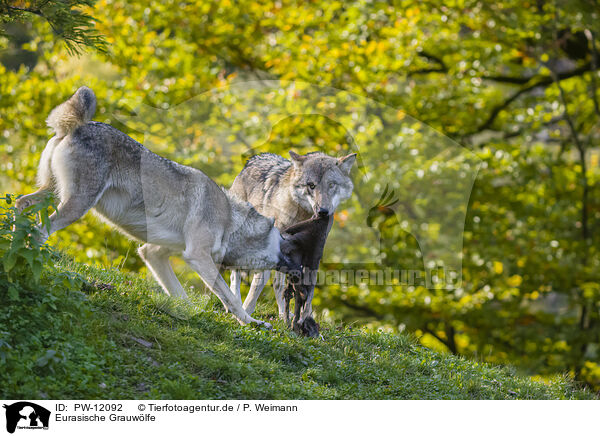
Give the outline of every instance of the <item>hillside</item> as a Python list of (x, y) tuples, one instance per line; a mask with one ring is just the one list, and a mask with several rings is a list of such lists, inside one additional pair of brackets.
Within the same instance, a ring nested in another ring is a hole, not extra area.
[(202, 399), (539, 399), (594, 398), (590, 392), (576, 388), (567, 379), (559, 378), (543, 383), (519, 376), (509, 367), (495, 367), (428, 350), (406, 335), (371, 333), (345, 326), (322, 326), (322, 339), (314, 340), (297, 337), (274, 318), (275, 306), (259, 307), (259, 316), (274, 323), (273, 331), (240, 326), (222, 310), (216, 299), (191, 290), (191, 303), (179, 302), (161, 295), (153, 282), (117, 271), (92, 268), (54, 255), (52, 261), (57, 267), (45, 268), (41, 282), (47, 284), (40, 290), (20, 290), (17, 296), (8, 291), (9, 283), (0, 281), (0, 360), (5, 371), (0, 372), (0, 397), (15, 399), (29, 398)]

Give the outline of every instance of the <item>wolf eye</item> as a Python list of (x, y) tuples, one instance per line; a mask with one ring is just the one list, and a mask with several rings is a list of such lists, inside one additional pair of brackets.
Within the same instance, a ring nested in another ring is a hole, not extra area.
[(306, 185), (312, 190), (315, 189), (315, 184), (311, 182)]

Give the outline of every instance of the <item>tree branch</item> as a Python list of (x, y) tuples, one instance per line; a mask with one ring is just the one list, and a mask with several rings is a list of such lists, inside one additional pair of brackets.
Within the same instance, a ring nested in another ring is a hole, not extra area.
[[(520, 89), (514, 93), (508, 98), (502, 102), (494, 106), (487, 119), (479, 126), (471, 132), (464, 135), (465, 137), (474, 135), (490, 128), (499, 114), (506, 109), (516, 100), (521, 96), (530, 92), (535, 89), (549, 86), (555, 82), (555, 81), (551, 74), (550, 76), (543, 76), (534, 82)], [(591, 63), (587, 63), (582, 66), (570, 71), (556, 74), (556, 83), (574, 77), (580, 76), (587, 72), (591, 71)], [(529, 78), (527, 82), (534, 80), (534, 78)]]
[(453, 354), (458, 354), (458, 353), (454, 337), (455, 333), (454, 328), (450, 325), (446, 324), (445, 329), (445, 333), (448, 339), (444, 339), (437, 334), (434, 330), (430, 329), (426, 326), (422, 328), (424, 332), (432, 336), (444, 345)]
[(13, 6), (8, 6), (6, 7), (10, 10), (21, 12), (25, 12), (32, 13), (41, 17), (45, 18), (45, 17), (41, 10), (37, 9), (25, 8), (21, 8)]
[(409, 77), (422, 74), (437, 73), (443, 73), (447, 72), (447, 70), (439, 67), (437, 68), (424, 68), (411, 71), (407, 72), (407, 77)]
[(536, 76), (522, 77), (500, 76), (485, 76), (481, 79), (500, 83), (504, 83), (522, 85), (526, 84), (532, 80)]
[(600, 107), (598, 99), (597, 92), (596, 74), (598, 66), (598, 54), (596, 50), (595, 37), (593, 33), (587, 28), (584, 32), (588, 40), (590, 45), (591, 55), (591, 68), (592, 72), (591, 79), (591, 93), (594, 106), (596, 114), (600, 117)]
[[(560, 77), (553, 69), (550, 64), (545, 63), (551, 74), (552, 79), (559, 91), (559, 95), (563, 108), (563, 115), (569, 129), (571, 137), (578, 151), (581, 168), (582, 200), (581, 214), (582, 236), (584, 243), (582, 262), (584, 268), (587, 264), (587, 258), (589, 251), (588, 246), (588, 242), (591, 238), (588, 226), (588, 197), (589, 185), (587, 177), (587, 168), (585, 152), (585, 146), (580, 139), (578, 133), (575, 123), (569, 111), (567, 98), (563, 88), (560, 83)], [(579, 328), (582, 334), (580, 340), (580, 356), (574, 365), (574, 370), (575, 378), (580, 378), (581, 372), (581, 364), (588, 348), (588, 342), (585, 337), (585, 333), (587, 329), (588, 309), (583, 292), (580, 293), (582, 298), (579, 324)], [(558, 34), (556, 25), (553, 30), (553, 36), (556, 48), (558, 46)], [(590, 68), (594, 68), (594, 58), (590, 64)], [(555, 23), (558, 22), (558, 14), (555, 10), (556, 19)]]
[(424, 332), (432, 336), (440, 342), (449, 349), (451, 349), (450, 348), (446, 340), (442, 338), (438, 335), (432, 330), (427, 327), (424, 327), (422, 328)]
[(448, 70), (447, 66), (443, 60), (443, 59), (426, 51), (421, 51), (419, 54), (420, 56), (432, 61), (433, 61), (439, 64), (441, 68), (442, 68), (446, 71)]
[(587, 169), (585, 153), (585, 146), (580, 139), (573, 120), (568, 110), (566, 95), (563, 88), (560, 83), (559, 76), (549, 67), (554, 82), (558, 88), (561, 101), (563, 105), (563, 116), (569, 128), (570, 134), (578, 151), (581, 166), (583, 191), (582, 196), (582, 209), (581, 213), (582, 229), (582, 238), (587, 242), (590, 237), (590, 233), (588, 223), (588, 215), (587, 211), (588, 207), (588, 203), (589, 185), (587, 177)]
[(448, 68), (443, 59), (426, 51), (422, 51), (417, 54), (420, 56), (434, 62), (438, 64), (438, 67), (434, 67), (424, 68), (408, 72), (407, 75), (408, 77), (420, 74), (437, 73), (444, 73), (448, 72)]

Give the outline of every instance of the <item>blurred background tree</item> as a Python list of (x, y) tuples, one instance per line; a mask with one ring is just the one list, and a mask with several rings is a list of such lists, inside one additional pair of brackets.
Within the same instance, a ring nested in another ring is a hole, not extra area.
[[(567, 373), (591, 385), (600, 386), (599, 160), (598, 43), (600, 9), (595, 1), (396, 1), (307, 2), (287, 1), (250, 1), (154, 2), (103, 0), (96, 2), (0, 2), (0, 16), (5, 24), (0, 39), (0, 181), (3, 191), (23, 193), (33, 190), (37, 160), (50, 134), (43, 121), (51, 109), (84, 84), (94, 88), (99, 102), (96, 118), (123, 130), (162, 155), (199, 168), (228, 187), (248, 156), (261, 150), (281, 154), (321, 150), (334, 155), (358, 148), (359, 168), (355, 173), (356, 196), (340, 207), (331, 240), (338, 241), (346, 228), (368, 228), (381, 234), (381, 259), (368, 268), (422, 269), (425, 261), (418, 232), (438, 241), (440, 221), (466, 213), (461, 283), (451, 289), (389, 283), (382, 285), (324, 285), (317, 290), (315, 306), (324, 318), (356, 322), (375, 328), (412, 331), (427, 345), (493, 362), (511, 362), (535, 374)], [(49, 240), (80, 260), (137, 271), (143, 269), (133, 244), (90, 216)], [(436, 196), (436, 184), (447, 171), (473, 173), (473, 161), (422, 155), (418, 144), (454, 140), (476, 155), (481, 165), (465, 211), (445, 207), (461, 202)], [(371, 248), (358, 237), (342, 254), (332, 242), (327, 247), (330, 259), (359, 257)], [(300, 81), (343, 91), (312, 106), (308, 89), (285, 81)], [(254, 84), (243, 97), (226, 90), (250, 79), (258, 83), (281, 83), (282, 93), (265, 94)], [(366, 118), (357, 117), (356, 101), (373, 102)], [(328, 262), (323, 270), (366, 267)], [(283, 117), (260, 112), (264, 103), (271, 113), (298, 112), (299, 116)], [(430, 218), (425, 229), (413, 226), (424, 216)], [(347, 101), (345, 92), (364, 99)], [(39, 9), (41, 14), (13, 9)], [(86, 55), (70, 56), (88, 47)]]

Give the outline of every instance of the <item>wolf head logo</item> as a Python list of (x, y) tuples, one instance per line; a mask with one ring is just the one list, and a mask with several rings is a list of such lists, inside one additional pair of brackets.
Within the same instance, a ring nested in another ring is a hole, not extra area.
[(43, 407), (31, 402), (21, 401), (8, 405), (4, 405), (6, 417), (6, 428), (9, 433), (14, 433), (18, 425), (28, 428), (43, 428), (47, 429), (49, 425), (49, 420), (51, 412)]
[(356, 159), (356, 152), (340, 158), (331, 157), (319, 152), (310, 153), (306, 155), (299, 155), (290, 151), (291, 160), (293, 164), (293, 170), (291, 178), (292, 184), (292, 196), (297, 203), (308, 212), (321, 215), (332, 215), (340, 203), (351, 196), (353, 188), (353, 184), (350, 178), (350, 171)]

